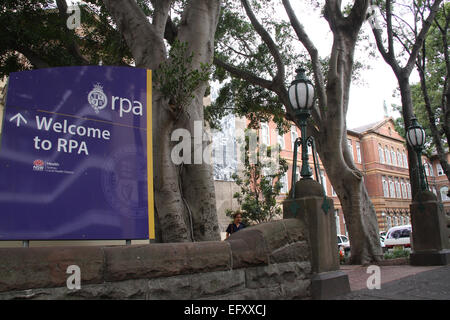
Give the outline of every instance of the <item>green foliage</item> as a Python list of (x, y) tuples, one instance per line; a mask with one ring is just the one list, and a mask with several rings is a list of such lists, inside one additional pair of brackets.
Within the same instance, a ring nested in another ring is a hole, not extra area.
[[(261, 144), (255, 153), (257, 162), (251, 160), (251, 150), (249, 150), (250, 143), (250, 139), (259, 139), (255, 135), (254, 131), (247, 129), (245, 141), (241, 148), (243, 157), (244, 169), (241, 176), (235, 174), (232, 176), (236, 183), (240, 187), (240, 192), (235, 193), (234, 196), (237, 200), (240, 207), (237, 211), (229, 210), (225, 211), (228, 217), (238, 212), (242, 214), (243, 222), (247, 224), (266, 222), (281, 214), (281, 209), (277, 204), (276, 199), (282, 188), (282, 184), (280, 178), (286, 173), (288, 166), (285, 159), (278, 157), (275, 162), (271, 157), (272, 152), (272, 148)], [(267, 153), (267, 159), (260, 156)], [(272, 170), (278, 166), (277, 170)]]
[(162, 63), (156, 71), (155, 69), (155, 79), (156, 85), (162, 94), (164, 98), (169, 99), (169, 104), (176, 106), (177, 109), (182, 110), (185, 106), (191, 102), (194, 97), (193, 92), (204, 82), (208, 81), (210, 73), (210, 65), (202, 63), (200, 65), (200, 69), (191, 68), (193, 64), (194, 52), (188, 53), (188, 48), (187, 43), (180, 42), (177, 38), (173, 43), (169, 53), (169, 57), (168, 61)]
[[(215, 37), (215, 57), (235, 66), (240, 70), (269, 80), (275, 76), (275, 62), (268, 48), (254, 29), (242, 8), (239, 1), (231, 0), (223, 1), (221, 14)], [(218, 81), (221, 85), (218, 99), (206, 110), (205, 117), (212, 127), (217, 127), (219, 119), (231, 112), (239, 116), (247, 116), (251, 122), (251, 127), (257, 127), (259, 122), (272, 117), (282, 133), (288, 127), (285, 118), (286, 113), (282, 103), (277, 95), (273, 92), (251, 84), (244, 80), (232, 76), (222, 68), (215, 65), (213, 79)], [(296, 47), (295, 36), (289, 23), (278, 18), (275, 8), (279, 5), (279, 1), (251, 1), (251, 6), (260, 21), (275, 41), (288, 74), (293, 74), (300, 61), (307, 61), (305, 51), (297, 52)]]
[(403, 248), (395, 248), (391, 251), (389, 251), (384, 254), (384, 259), (386, 260), (390, 259), (405, 258), (409, 258), (410, 254), (410, 251)]
[(111, 26), (107, 12), (102, 2), (91, 0), (85, 1), (88, 5), (80, 5), (83, 34), (67, 30), (65, 17), (61, 17), (55, 1), (45, 0), (15, 0), (13, 1), (3, 1), (0, 5), (0, 23), (2, 27), (0, 31), (0, 77), (7, 75), (11, 72), (25, 70), (45, 66), (55, 67), (86, 64), (85, 60), (74, 52), (74, 46), (78, 47), (82, 56), (92, 64), (98, 64), (100, 60), (109, 65), (124, 65), (131, 61), (131, 55), (119, 32)]
[[(449, 49), (443, 47), (442, 36), (435, 21), (429, 31), (425, 43), (425, 80), (429, 98), (430, 98), (431, 108), (434, 113), (438, 130), (442, 132), (442, 127), (445, 123), (444, 116), (444, 112), (442, 107), (444, 102), (443, 98), (445, 91), (444, 89), (446, 76), (448, 77), (444, 58), (444, 51)], [(425, 130), (426, 134), (425, 152), (430, 156), (435, 151), (435, 147), (432, 136), (428, 114), (426, 110), (424, 97), (420, 82), (411, 85), (411, 90), (414, 112), (419, 122)], [(448, 3), (438, 11), (436, 18), (439, 22), (441, 26), (445, 26), (445, 20), (444, 9), (446, 12), (446, 16), (450, 15), (450, 3)], [(402, 117), (395, 120), (397, 130), (401, 135), (405, 137), (404, 121)], [(448, 148), (448, 141), (444, 138), (442, 141), (444, 148)], [(394, 110), (401, 111), (401, 106), (394, 106)], [(448, 41), (450, 44), (450, 37)]]

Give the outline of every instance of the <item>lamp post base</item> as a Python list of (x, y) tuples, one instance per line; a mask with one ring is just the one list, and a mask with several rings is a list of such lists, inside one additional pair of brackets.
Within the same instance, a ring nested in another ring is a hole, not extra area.
[(331, 299), (338, 296), (350, 293), (350, 286), (349, 282), (348, 275), (343, 272), (339, 270), (335, 270), (337, 271), (324, 272), (316, 274), (312, 277), (311, 282), (311, 291), (312, 299), (317, 300), (324, 300)]
[(432, 251), (412, 252), (410, 255), (410, 264), (417, 266), (429, 266), (450, 265), (450, 250), (448, 249), (439, 251)]

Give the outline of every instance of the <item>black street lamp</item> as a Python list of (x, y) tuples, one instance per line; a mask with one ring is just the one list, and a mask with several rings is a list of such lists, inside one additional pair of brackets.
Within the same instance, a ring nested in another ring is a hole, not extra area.
[(301, 132), (301, 138), (297, 138), (294, 143), (294, 154), (292, 176), (292, 197), (295, 197), (295, 183), (297, 164), (297, 150), (299, 144), (302, 148), (302, 158), (301, 179), (312, 179), (312, 171), (308, 164), (309, 157), (308, 154), (308, 143), (311, 143), (312, 137), (307, 137), (307, 121), (311, 114), (310, 110), (314, 103), (314, 87), (309, 79), (305, 76), (305, 69), (301, 68), (296, 69), (297, 74), (295, 79), (291, 84), (288, 90), (290, 103), (299, 121)]
[(415, 117), (411, 117), (411, 124), (407, 130), (406, 137), (409, 144), (414, 150), (417, 156), (419, 169), (419, 181), (421, 190), (423, 191), (427, 190), (427, 184), (425, 180), (424, 172), (421, 157), (423, 148), (425, 141), (425, 133), (424, 129), (420, 125)]

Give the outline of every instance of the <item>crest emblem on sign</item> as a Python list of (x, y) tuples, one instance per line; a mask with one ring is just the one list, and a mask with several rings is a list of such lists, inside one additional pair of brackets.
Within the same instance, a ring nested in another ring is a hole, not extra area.
[(91, 106), (95, 111), (98, 114), (100, 110), (101, 110), (106, 107), (107, 103), (107, 97), (103, 91), (103, 88), (99, 83), (95, 84), (93, 89), (89, 92), (88, 97), (88, 101)]

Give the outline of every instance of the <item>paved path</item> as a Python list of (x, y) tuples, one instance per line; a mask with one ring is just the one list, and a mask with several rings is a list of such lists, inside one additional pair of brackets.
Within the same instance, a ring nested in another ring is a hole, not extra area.
[(366, 273), (367, 268), (360, 266), (342, 266), (341, 270), (345, 272), (349, 275), (350, 284), (352, 292), (344, 296), (336, 298), (342, 300), (404, 300), (430, 299), (450, 300), (450, 266), (439, 267), (416, 267), (408, 265), (401, 266), (381, 266), (381, 289), (375, 289), (371, 290), (367, 289), (366, 284), (367, 278), (371, 275)]

